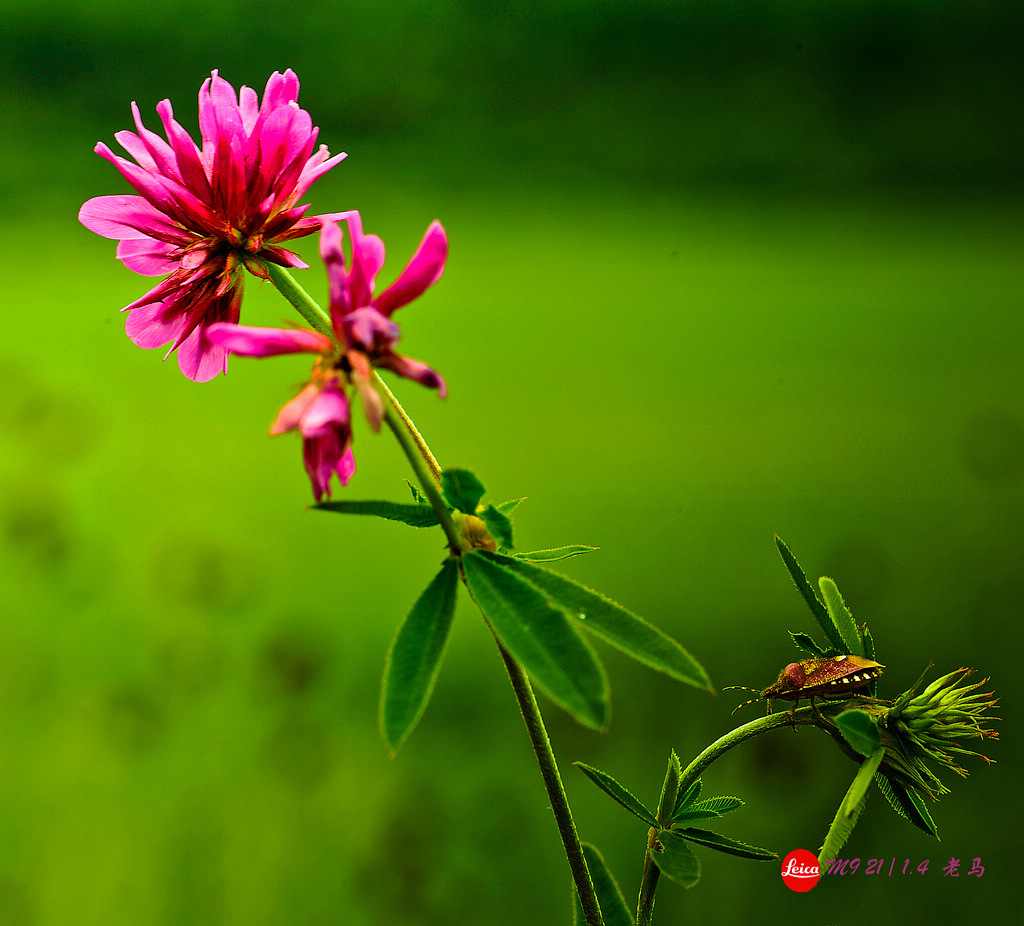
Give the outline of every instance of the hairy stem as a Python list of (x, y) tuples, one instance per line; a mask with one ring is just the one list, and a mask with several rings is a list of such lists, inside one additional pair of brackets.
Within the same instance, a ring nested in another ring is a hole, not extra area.
[(803, 724), (814, 724), (816, 719), (812, 708), (806, 707), (795, 711), (792, 715), (787, 711), (768, 715), (748, 723), (729, 732), (702, 751), (683, 771), (680, 780), (679, 790), (684, 793), (703, 772), (711, 764), (735, 746), (748, 739), (778, 727)]
[(539, 766), (572, 875), (588, 926), (604, 926), (595, 891), (572, 816), (551, 744), (529, 678), (521, 666), (499, 642), (498, 646), (519, 705)]
[(417, 451), (429, 471), (430, 476), (436, 486), (441, 484), (441, 470), (431, 451), (412, 421), (394, 395), (378, 374), (374, 373), (375, 383), (384, 394), (396, 415), (415, 446)]

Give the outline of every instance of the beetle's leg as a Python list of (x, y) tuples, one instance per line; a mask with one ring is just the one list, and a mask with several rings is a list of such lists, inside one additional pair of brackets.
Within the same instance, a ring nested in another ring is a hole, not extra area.
[(820, 720), (824, 723), (826, 722), (825, 717), (821, 713), (815, 702), (815, 697), (812, 695), (810, 699), (812, 708), (817, 715)]

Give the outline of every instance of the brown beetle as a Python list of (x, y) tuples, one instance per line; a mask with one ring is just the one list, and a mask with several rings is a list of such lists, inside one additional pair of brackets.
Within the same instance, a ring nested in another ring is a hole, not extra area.
[[(881, 676), (883, 665), (866, 658), (847, 654), (830, 657), (811, 659), (787, 665), (780, 673), (777, 682), (758, 693), (758, 697), (738, 705), (734, 712), (747, 704), (763, 699), (768, 702), (768, 713), (771, 714), (771, 703), (773, 699), (794, 701), (794, 712), (801, 698), (809, 698), (813, 708), (815, 698), (834, 700), (848, 698), (851, 692), (856, 692)], [(729, 686), (750, 691), (758, 691), (744, 686)]]

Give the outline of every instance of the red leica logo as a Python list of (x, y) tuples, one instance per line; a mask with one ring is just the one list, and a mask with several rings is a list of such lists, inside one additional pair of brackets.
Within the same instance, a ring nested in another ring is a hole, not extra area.
[(787, 887), (794, 891), (801, 892), (810, 891), (818, 882), (820, 875), (820, 869), (816, 856), (808, 850), (796, 849), (789, 853), (783, 861), (781, 872), (782, 878)]

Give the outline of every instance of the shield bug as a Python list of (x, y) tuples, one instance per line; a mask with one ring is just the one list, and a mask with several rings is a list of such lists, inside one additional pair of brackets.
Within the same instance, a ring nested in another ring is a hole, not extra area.
[[(796, 702), (791, 711), (795, 711), (800, 698), (809, 698), (813, 708), (815, 699), (834, 700), (847, 698), (879, 677), (884, 666), (870, 659), (847, 654), (806, 660), (788, 665), (781, 671), (776, 682), (758, 693), (758, 697), (737, 706), (736, 710), (755, 701), (763, 699), (768, 702), (768, 713), (771, 714), (771, 701), (776, 699)], [(744, 686), (730, 686), (750, 691), (758, 691)]]

